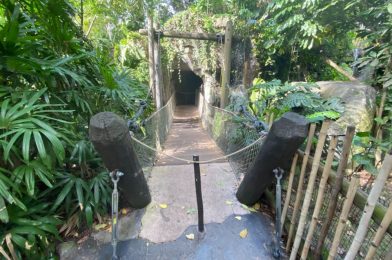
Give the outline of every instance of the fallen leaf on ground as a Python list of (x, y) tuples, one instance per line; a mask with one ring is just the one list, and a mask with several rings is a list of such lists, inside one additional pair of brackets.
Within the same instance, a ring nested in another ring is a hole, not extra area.
[(189, 233), (191, 234), (187, 234), (186, 237), (188, 240), (194, 240), (195, 236), (193, 233)]
[(241, 238), (246, 238), (248, 234), (248, 230), (247, 229), (243, 229), (245, 230), (242, 230), (239, 234)]
[(192, 214), (196, 213), (197, 210), (195, 208), (192, 208), (188, 209), (186, 213), (188, 214)]
[(169, 206), (166, 204), (159, 204), (159, 207), (163, 209), (165, 209)]
[(256, 203), (253, 207), (255, 210), (259, 210), (261, 207), (260, 203)]
[(241, 220), (243, 218), (241, 216), (237, 216), (235, 217), (237, 220)]
[(228, 205), (232, 205), (234, 203), (232, 201), (228, 200), (227, 199), (225, 203)]
[(77, 244), (80, 244), (84, 242), (88, 239), (88, 236), (84, 236), (84, 237), (77, 241)]
[(99, 230), (103, 229), (107, 227), (107, 224), (103, 223), (104, 224), (98, 224), (94, 226), (94, 229), (98, 231)]
[(250, 207), (246, 206), (248, 205), (242, 204), (242, 207), (247, 210), (253, 212), (257, 212), (254, 208)]

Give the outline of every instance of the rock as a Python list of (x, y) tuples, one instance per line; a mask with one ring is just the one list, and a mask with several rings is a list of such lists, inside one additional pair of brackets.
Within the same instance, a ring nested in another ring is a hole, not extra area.
[[(137, 238), (141, 227), (141, 219), (145, 213), (145, 209), (140, 209), (138, 210), (134, 210), (128, 215), (119, 217), (118, 226), (118, 241), (124, 241)], [(92, 234), (93, 238), (98, 245), (106, 244), (111, 242), (112, 235), (110, 231), (105, 230), (101, 230)]]
[(119, 227), (118, 225), (119, 231), (118, 236), (120, 241), (123, 241), (137, 238), (141, 227), (141, 219), (144, 215), (145, 209), (140, 209), (142, 210), (136, 210), (132, 211), (129, 215), (125, 216), (122, 216), (119, 220)]
[(324, 98), (339, 97), (343, 103), (345, 110), (341, 117), (330, 126), (329, 134), (340, 135), (345, 135), (345, 130), (348, 125), (352, 125), (356, 127), (357, 132), (366, 132), (372, 129), (375, 111), (376, 97), (376, 91), (371, 87), (359, 82), (321, 81), (315, 83), (320, 87), (319, 91), (320, 95)]
[(64, 242), (58, 245), (58, 253), (60, 257), (60, 259), (69, 259), (77, 249), (77, 243), (76, 245), (75, 241), (67, 241), (69, 242)]
[(97, 243), (99, 245), (109, 243), (111, 242), (111, 232), (104, 230), (102, 230), (92, 234), (92, 236)]

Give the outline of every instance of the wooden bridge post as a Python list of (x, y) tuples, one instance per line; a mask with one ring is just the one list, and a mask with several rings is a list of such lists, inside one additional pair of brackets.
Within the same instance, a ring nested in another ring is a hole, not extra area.
[[(156, 87), (155, 85), (156, 97), (156, 105), (157, 109), (161, 108), (163, 105), (163, 85), (162, 72), (161, 61), (160, 40), (160, 34), (158, 34), (157, 37), (154, 37), (154, 55), (155, 75), (155, 81)], [(157, 23), (156, 22), (154, 31), (159, 31), (159, 24)]]
[(238, 189), (236, 195), (239, 201), (242, 203), (250, 206), (257, 202), (268, 186), (272, 184), (274, 177), (273, 170), (279, 167), (287, 171), (291, 163), (290, 161), (299, 147), (304, 141), (307, 135), (308, 129), (308, 122), (304, 116), (291, 112), (287, 112), (280, 119), (274, 122), (255, 160), (253, 167), (248, 171)]
[(149, 86), (152, 92), (153, 98), (155, 102), (155, 103), (157, 107), (156, 96), (156, 83), (155, 74), (154, 45), (154, 38), (155, 32), (153, 26), (153, 21), (152, 14), (147, 15), (147, 21), (148, 31), (147, 29), (148, 37), (148, 47), (149, 67)]
[(102, 158), (105, 165), (109, 171), (118, 170), (124, 173), (124, 175), (118, 184), (121, 198), (128, 202), (133, 208), (142, 208), (148, 205), (151, 201), (151, 197), (144, 174), (132, 145), (131, 138), (126, 122), (122, 118), (111, 112), (102, 112), (93, 116), (90, 121), (89, 134), (94, 147)]
[(230, 83), (231, 61), (231, 48), (232, 44), (233, 26), (232, 21), (229, 20), (226, 25), (225, 36), (224, 46), (223, 53), (223, 67), (221, 83), (221, 101), (220, 106), (221, 108), (225, 108), (228, 104), (228, 96), (229, 92), (228, 87)]

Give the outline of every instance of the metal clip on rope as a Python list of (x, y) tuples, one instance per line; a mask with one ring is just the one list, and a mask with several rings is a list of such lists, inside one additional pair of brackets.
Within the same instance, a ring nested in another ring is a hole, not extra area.
[(276, 183), (276, 220), (275, 229), (276, 229), (275, 233), (276, 237), (275, 246), (273, 253), (274, 257), (279, 259), (282, 255), (280, 247), (281, 247), (281, 195), (281, 182), (280, 182), (283, 176), (284, 171), (279, 167), (273, 170), (274, 175), (275, 173)]
[(117, 260), (118, 258), (117, 253), (117, 249), (118, 237), (117, 239), (118, 231), (118, 197), (119, 199), (117, 184), (120, 178), (120, 177), (124, 175), (123, 173), (117, 170), (115, 170), (110, 173), (110, 176), (114, 186), (112, 194), (112, 241), (111, 241), (113, 249), (112, 260)]
[(249, 120), (253, 122), (253, 124), (254, 128), (261, 132), (270, 130), (269, 129), (269, 126), (264, 122), (260, 120), (255, 116), (248, 111), (246, 107), (247, 106), (241, 105), (240, 108), (240, 112)]
[(138, 110), (135, 114), (133, 118), (129, 120), (128, 121), (128, 129), (132, 130), (130, 131), (135, 131), (139, 129), (139, 124), (138, 126), (137, 120), (143, 113), (144, 111), (147, 106), (147, 102), (143, 100), (139, 103), (140, 106)]

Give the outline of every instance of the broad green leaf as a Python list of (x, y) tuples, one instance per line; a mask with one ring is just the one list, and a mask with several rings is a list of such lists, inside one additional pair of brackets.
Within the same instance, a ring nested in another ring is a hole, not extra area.
[(26, 188), (27, 186), (27, 191), (30, 196), (33, 196), (35, 192), (35, 180), (33, 172), (33, 169), (30, 167), (26, 166), (25, 169), (25, 175), (24, 173)]
[(22, 150), (23, 158), (25, 161), (29, 161), (30, 159), (30, 144), (32, 132), (31, 130), (27, 130), (24, 132), (23, 141)]
[(4, 223), (8, 223), (9, 221), (9, 217), (6, 205), (4, 200), (0, 195), (0, 221), (2, 221)]
[[(44, 159), (48, 158), (47, 157), (47, 154), (46, 149), (44, 143), (44, 142), (40, 133), (38, 130), (33, 130), (34, 140), (39, 154), (42, 159), (46, 162), (48, 161)], [(47, 166), (49, 166), (48, 164)]]
[(9, 156), (10, 152), (14, 145), (17, 140), (23, 133), (22, 131), (18, 131), (11, 139), (7, 145), (5, 150), (4, 153), (3, 157), (5, 161), (6, 161), (10, 160)]
[(41, 134), (42, 133), (48, 138), (52, 145), (57, 158), (61, 163), (64, 159), (65, 155), (65, 151), (63, 146), (61, 142), (56, 135), (50, 132), (44, 130), (40, 130)]
[(64, 187), (59, 194), (54, 204), (53, 205), (52, 209), (55, 209), (62, 203), (69, 193), (71, 189), (74, 185), (75, 182), (72, 178)]
[(90, 205), (87, 205), (85, 209), (85, 211), (87, 223), (88, 226), (91, 227), (93, 223), (93, 211)]
[(46, 235), (45, 232), (38, 228), (33, 226), (19, 226), (11, 229), (10, 232), (13, 236), (14, 234), (25, 235), (29, 235), (29, 234), (45, 236)]

